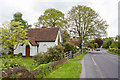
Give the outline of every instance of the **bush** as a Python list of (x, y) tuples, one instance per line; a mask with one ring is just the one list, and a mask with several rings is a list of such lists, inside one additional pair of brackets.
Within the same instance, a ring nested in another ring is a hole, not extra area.
[(33, 57), (34, 60), (33, 65), (37, 66), (41, 64), (45, 64), (49, 62), (50, 61), (49, 58), (49, 54), (47, 53), (39, 53)]
[(48, 52), (50, 61), (53, 61), (51, 62), (59, 60), (64, 58), (64, 47), (60, 45), (59, 45), (57, 46), (56, 46), (48, 48), (47, 54)]
[(44, 64), (58, 60), (63, 59), (64, 55), (64, 47), (60, 46), (62, 45), (57, 45), (59, 46), (56, 46), (48, 48), (48, 51), (44, 53), (39, 53), (33, 57), (34, 61), (33, 63), (36, 67), (37, 66), (41, 64)]
[(21, 66), (20, 61), (21, 63), (21, 58), (18, 59), (17, 57), (15, 58), (2, 58), (2, 70), (4, 70), (9, 69), (14, 67)]
[(79, 49), (78, 49), (71, 44), (69, 43), (64, 43), (61, 45), (65, 47), (65, 50), (63, 51), (67, 52), (72, 51), (73, 54), (77, 52)]

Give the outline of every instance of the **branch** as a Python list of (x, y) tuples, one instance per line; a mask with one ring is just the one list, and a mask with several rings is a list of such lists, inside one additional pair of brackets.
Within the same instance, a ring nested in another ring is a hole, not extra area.
[(19, 43), (18, 42), (14, 50), (16, 49)]

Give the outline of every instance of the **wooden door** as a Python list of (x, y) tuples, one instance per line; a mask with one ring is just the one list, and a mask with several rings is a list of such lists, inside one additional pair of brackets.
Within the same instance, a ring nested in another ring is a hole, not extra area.
[(26, 47), (26, 57), (30, 57), (30, 46), (28, 44)]

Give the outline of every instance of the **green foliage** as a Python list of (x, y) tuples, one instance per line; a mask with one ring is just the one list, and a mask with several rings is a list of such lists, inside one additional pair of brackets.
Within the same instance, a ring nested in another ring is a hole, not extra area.
[(67, 30), (60, 30), (62, 31), (62, 35), (63, 41), (64, 42), (68, 41), (70, 38), (70, 34), (68, 34)]
[(35, 67), (35, 70), (41, 70), (41, 73), (40, 74), (35, 76), (35, 78), (42, 78), (47, 75), (51, 72), (52, 72), (52, 70), (51, 63), (47, 63), (49, 64), (43, 64), (39, 65), (36, 69)]
[(4, 70), (9, 69), (14, 67), (21, 66), (21, 65), (20, 61), (21, 63), (21, 58), (18, 59), (17, 57), (13, 58), (2, 58), (2, 70)]
[(119, 42), (113, 41), (111, 45), (111, 48), (116, 48), (116, 50), (119, 46), (118, 43)]
[(14, 21), (10, 23), (3, 24), (3, 28), (2, 28), (0, 36), (1, 36), (0, 39), (2, 43), (1, 44), (4, 50), (5, 49), (10, 49), (11, 53), (12, 57), (13, 56), (13, 52), (17, 47), (19, 43), (23, 43), (28, 42), (28, 39), (26, 31), (28, 30), (24, 29), (21, 29), (24, 27), (20, 25), (22, 24), (20, 22), (16, 22)]
[(50, 61), (49, 58), (49, 54), (47, 53), (39, 53), (33, 57), (34, 60), (33, 65), (37, 66), (41, 64), (45, 64), (49, 62)]
[[(20, 64), (21, 66), (24, 66), (26, 68), (31, 71), (31, 70), (34, 70), (37, 67), (33, 65), (33, 58), (29, 57), (30, 58), (22, 57), (20, 56), (18, 57), (18, 56), (14, 56), (11, 58), (11, 55), (2, 55), (2, 59), (0, 59), (1, 65), (0, 66), (2, 66), (2, 64), (5, 64), (3, 60), (4, 60), (4, 57), (6, 60), (8, 60), (8, 61), (15, 58), (15, 60), (19, 61), (18, 63)], [(0, 69), (1, 71), (2, 69)], [(20, 60), (20, 61), (19, 61)]]
[(68, 12), (67, 16), (68, 24), (70, 26), (67, 26), (73, 29), (69, 30), (74, 33), (74, 35), (78, 36), (76, 35), (78, 35), (81, 40), (83, 35), (83, 39), (86, 40), (90, 39), (90, 37), (94, 37), (99, 38), (104, 35), (105, 37), (106, 35), (106, 30), (108, 25), (107, 25), (105, 20), (104, 22), (104, 20), (100, 18), (99, 14), (94, 11), (94, 10), (89, 7), (82, 5), (84, 6), (79, 5), (77, 6), (72, 7), (72, 9)]
[(96, 43), (94, 43), (94, 48), (98, 48), (100, 46)]
[(41, 25), (48, 27), (48, 26), (51, 27), (60, 27), (58, 26), (62, 27), (65, 26), (66, 22), (65, 17), (64, 19), (64, 14), (60, 11), (52, 8), (50, 9), (45, 10), (44, 15), (41, 15), (38, 20), (38, 24), (37, 22), (36, 25), (37, 27)]
[(64, 47), (61, 46), (61, 45), (57, 45), (59, 46), (56, 46), (48, 48), (48, 51), (44, 53), (39, 53), (33, 57), (34, 61), (33, 64), (37, 66), (41, 64), (45, 64), (49, 62), (57, 61), (58, 60), (63, 59), (64, 55)]
[(120, 49), (118, 49), (112, 48), (108, 50), (108, 52), (116, 55), (120, 55)]
[(88, 42), (87, 45), (89, 48), (93, 48), (94, 46), (92, 42)]
[(114, 40), (112, 37), (111, 37), (107, 38), (103, 38), (103, 43), (102, 47), (107, 49), (108, 48), (111, 46), (111, 43), (113, 48), (114, 42), (113, 44)]
[(73, 61), (78, 61), (82, 60), (85, 55), (85, 53), (81, 54), (77, 56), (70, 60)]
[(56, 46), (48, 48), (48, 49), (47, 53), (51, 56), (48, 57), (52, 60), (50, 61), (55, 61), (63, 59), (64, 55), (64, 47), (60, 45)]
[(16, 12), (13, 16), (14, 19), (10, 21), (13, 21), (18, 22), (18, 21), (22, 23), (21, 25), (25, 27), (22, 28), (28, 28), (32, 26), (33, 25), (28, 25), (27, 21), (23, 20), (22, 17), (22, 13), (18, 12)]
[(21, 56), (22, 58), (22, 53), (17, 54), (16, 56), (20, 57)]
[(69, 43), (64, 43), (61, 45), (65, 47), (65, 51), (64, 49), (65, 52), (72, 51), (73, 53), (73, 54), (77, 52), (79, 50), (71, 44)]

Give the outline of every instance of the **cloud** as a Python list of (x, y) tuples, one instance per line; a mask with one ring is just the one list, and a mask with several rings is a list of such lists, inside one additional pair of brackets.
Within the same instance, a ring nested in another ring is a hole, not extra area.
[(118, 29), (117, 31), (118, 25), (117, 27), (118, 21), (118, 10), (117, 12), (118, 8), (118, 1), (120, 0), (0, 0), (1, 5), (0, 6), (0, 23), (3, 23), (5, 21), (9, 21), (13, 19), (13, 15), (14, 13), (19, 11), (20, 12), (23, 14), (23, 19), (27, 21), (28, 21), (29, 24), (34, 24), (32, 23), (37, 22), (37, 20), (41, 14), (43, 14), (44, 11), (49, 8), (54, 8), (61, 11), (65, 14), (67, 14), (67, 13), (72, 7), (73, 6), (82, 5), (86, 5), (90, 7), (98, 13), (99, 13), (101, 17), (105, 20), (106, 20), (109, 25), (109, 27), (107, 31), (108, 31), (108, 36), (116, 36), (118, 32), (117, 33)]

